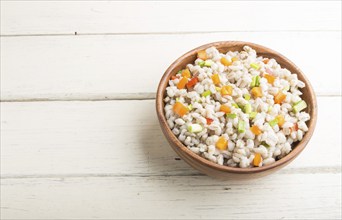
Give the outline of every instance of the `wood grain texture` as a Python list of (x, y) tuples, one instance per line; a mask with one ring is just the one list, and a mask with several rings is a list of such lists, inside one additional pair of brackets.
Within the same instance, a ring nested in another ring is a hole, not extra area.
[[(70, 37), (66, 36), (52, 37), (1, 37), (1, 101), (16, 100), (89, 100), (153, 98), (160, 78), (169, 65), (184, 53), (200, 45), (217, 40), (243, 40), (262, 44), (283, 54), (300, 67), (308, 77), (318, 95), (341, 95), (341, 51), (336, 48), (341, 48), (341, 32), (262, 32), (260, 33), (228, 33), (206, 34), (174, 35), (111, 36), (78, 36)], [(324, 53), (319, 53), (314, 45), (324, 45)]]
[(294, 1), (276, 2), (269, 1), (259, 2), (252, 1), (236, 2), (232, 1), (226, 2), (149, 2), (100, 2), (96, 1), (78, 2), (73, 1), (67, 2), (56, 2), (52, 1), (46, 2), (9, 2), (1, 3), (1, 35), (40, 34), (65, 34), (110, 33), (146, 33), (157, 32), (161, 33), (174, 32), (243, 31), (251, 31), (300, 30), (341, 30), (341, 16), (340, 12), (341, 2), (337, 1), (332, 2), (328, 1), (323, 3), (314, 1), (298, 2)]
[[(270, 1), (191, 2), (38, 1), (1, 1), (0, 14), (1, 70), (1, 101), (12, 101), (1, 103), (0, 164), (0, 183), (1, 219), (126, 219), (130, 218), (161, 219), (211, 219), (215, 218), (248, 219), (341, 219), (341, 124), (336, 122), (341, 121), (341, 2), (292, 1), (274, 2)], [(298, 65), (309, 78), (318, 94), (324, 96), (318, 98), (319, 114), (316, 131), (308, 146), (293, 163), (271, 176), (250, 182), (245, 182), (234, 180), (223, 182), (201, 175), (179, 158), (168, 145), (159, 127), (154, 108), (154, 100), (139, 100), (154, 98), (161, 75), (172, 62), (187, 51), (203, 44), (222, 40), (238, 40), (254, 42), (266, 46), (282, 53)], [(107, 99), (124, 99), (120, 101), (93, 102), (88, 100), (103, 100)], [(39, 102), (39, 100), (62, 100), (57, 102)]]
[(117, 177), (57, 178), (23, 179), (8, 179), (2, 180), (1, 207), (1, 219), (32, 219), (87, 219), (91, 218), (102, 219), (318, 219), (341, 219), (341, 190), (340, 186), (341, 174), (337, 174), (294, 174), (274, 175), (255, 181), (243, 182), (235, 180), (227, 181), (218, 181), (205, 176), (141, 177)]
[[(181, 161), (175, 160), (177, 156), (168, 144), (160, 129), (155, 111), (155, 103), (153, 99), (143, 101), (67, 102), (39, 102), (1, 103), (1, 173), (3, 177), (38, 176), (91, 175), (95, 174), (108, 175), (133, 175), (140, 176), (163, 175), (194, 175), (199, 173)], [(312, 168), (312, 172), (341, 166), (341, 141), (340, 137), (341, 127), (340, 123), (331, 123), (333, 114), (335, 122), (341, 121), (341, 97), (318, 97), (319, 114), (316, 130), (309, 144), (299, 157), (292, 162), (285, 170), (296, 173)]]

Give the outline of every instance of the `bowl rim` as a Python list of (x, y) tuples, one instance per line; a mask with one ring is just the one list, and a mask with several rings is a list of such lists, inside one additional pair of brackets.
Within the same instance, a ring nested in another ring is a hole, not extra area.
[[(241, 41), (218, 41), (216, 42), (208, 43), (195, 48), (187, 52), (173, 62), (167, 69), (163, 75), (159, 83), (156, 96), (156, 109), (159, 122), (164, 134), (169, 141), (176, 145), (177, 149), (173, 148), (178, 154), (177, 150), (182, 151), (191, 157), (192, 160), (195, 160), (203, 165), (223, 172), (244, 174), (264, 172), (265, 171), (270, 170), (279, 166), (285, 165), (296, 157), (303, 151), (313, 134), (316, 125), (317, 117), (317, 105), (316, 96), (311, 84), (303, 72), (291, 61), (283, 55), (271, 49), (261, 45), (249, 42)], [(170, 78), (175, 67), (184, 59), (197, 53), (198, 51), (206, 49), (213, 46), (215, 47), (225, 45), (229, 47), (246, 45), (251, 47), (265, 50), (269, 53), (277, 56), (296, 69), (296, 73), (302, 76), (306, 85), (308, 92), (311, 96), (312, 100), (310, 124), (308, 130), (301, 141), (297, 143), (296, 147), (287, 155), (271, 164), (259, 167), (239, 168), (241, 167), (232, 167), (215, 163), (201, 156), (196, 154), (187, 148), (172, 132), (168, 125), (164, 112), (164, 91), (163, 86), (167, 87), (169, 78)]]

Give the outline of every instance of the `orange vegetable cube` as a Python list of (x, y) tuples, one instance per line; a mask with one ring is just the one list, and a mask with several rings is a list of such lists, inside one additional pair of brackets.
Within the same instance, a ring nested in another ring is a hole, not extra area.
[(228, 106), (224, 105), (221, 105), (220, 107), (220, 111), (227, 113), (230, 113), (231, 111), (231, 110)]
[(220, 60), (221, 63), (225, 66), (229, 66), (233, 63), (229, 61), (224, 57), (223, 56)]
[(283, 115), (278, 115), (277, 117), (276, 115), (276, 119), (278, 122), (278, 126), (280, 127), (285, 123), (285, 119)]
[(198, 82), (198, 78), (196, 77), (193, 78), (188, 82), (186, 86), (187, 86), (188, 90), (189, 89), (195, 86)]
[(191, 74), (189, 70), (190, 69), (184, 69), (183, 71), (182, 69), (181, 75), (184, 77), (191, 78)]
[(286, 99), (286, 95), (280, 91), (279, 91), (274, 98), (275, 105), (276, 104), (280, 104)]
[(188, 78), (187, 77), (183, 77), (179, 82), (177, 85), (177, 88), (180, 89), (184, 89), (184, 88), (186, 85), (188, 81)]
[(251, 91), (251, 93), (253, 96), (253, 97), (257, 98), (258, 97), (262, 97), (262, 91), (260, 87), (253, 87)]
[(233, 61), (231, 62), (234, 62), (238, 60), (238, 58), (237, 57), (233, 57), (231, 60)]
[(249, 129), (251, 130), (253, 134), (258, 135), (260, 135), (262, 132), (259, 128), (258, 126), (254, 125)]
[(206, 60), (208, 58), (205, 50), (201, 50), (203, 51), (199, 51), (197, 54), (197, 56), (199, 59)]
[(267, 64), (269, 61), (268, 57), (267, 59), (266, 57), (262, 62), (265, 64)]
[(269, 83), (273, 85), (273, 84), (275, 80), (275, 76), (268, 74), (264, 74), (264, 78), (266, 78), (268, 82)]
[(207, 118), (206, 117), (207, 124), (210, 125), (213, 121), (213, 119)]
[(220, 83), (220, 79), (218, 74), (213, 74), (211, 77), (212, 80), (215, 85), (216, 83), (216, 85)]
[(227, 150), (228, 145), (228, 141), (223, 137), (220, 137), (216, 143), (216, 148), (220, 150)]
[(233, 88), (230, 86), (223, 86), (221, 89), (221, 94), (222, 96), (227, 95), (232, 95)]
[(176, 102), (173, 107), (173, 111), (178, 115), (182, 117), (183, 116), (187, 113), (188, 113), (189, 109), (184, 105), (180, 102)]
[(253, 161), (253, 165), (257, 167), (257, 165), (258, 167), (261, 161), (262, 163), (262, 158), (260, 153), (256, 153), (254, 158)]

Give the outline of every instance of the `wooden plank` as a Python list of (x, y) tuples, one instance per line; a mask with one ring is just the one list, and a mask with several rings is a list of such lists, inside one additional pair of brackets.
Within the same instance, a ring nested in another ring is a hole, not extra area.
[(154, 2), (99, 2), (95, 1), (79, 2), (72, 1), (68, 2), (58, 2), (52, 1), (46, 2), (18, 1), (12, 2), (4, 1), (1, 5), (1, 35), (54, 34), (72, 34), (76, 32), (80, 34), (95, 33), (164, 33), (177, 32), (242, 31), (298, 30), (341, 30), (341, 16), (340, 11), (341, 5), (340, 1), (322, 3), (314, 1), (297, 2), (293, 1), (283, 2), (272, 2), (268, 1), (260, 2), (249, 1), (241, 2)]
[(166, 177), (131, 177), (89, 178), (5, 179), (1, 181), (1, 219), (91, 219), (95, 218), (108, 219), (341, 219), (341, 189), (340, 185), (341, 173), (338, 174), (293, 174), (277, 175), (253, 181), (219, 181), (205, 176), (189, 177), (180, 176)]
[[(156, 91), (159, 80), (166, 69), (175, 59), (187, 51), (198, 46), (209, 42), (223, 40), (241, 40), (255, 42), (272, 48), (282, 53), (291, 59), (306, 73), (318, 94), (323, 95), (341, 95), (341, 51), (336, 49), (341, 47), (341, 32), (263, 32), (261, 33), (220, 33), (212, 34), (119, 36), (86, 36), (32, 37), (1, 38), (1, 97), (2, 101), (15, 100), (91, 100), (139, 98), (153, 98)], [(323, 53), (318, 51), (312, 45), (325, 45)]]
[[(147, 100), (143, 101), (113, 101), (91, 102), (25, 102), (1, 103), (1, 173), (3, 177), (41, 175), (91, 175), (96, 174), (107, 175), (191, 175), (199, 173), (182, 161), (174, 160), (177, 156), (168, 145), (160, 129), (155, 112), (154, 100)], [(320, 170), (335, 171), (341, 166), (341, 123), (334, 123), (341, 121), (341, 97), (318, 97), (319, 112), (316, 130), (309, 144), (302, 154), (290, 165), (285, 168), (286, 172), (309, 172), (304, 170), (314, 168), (310, 172), (320, 172)]]

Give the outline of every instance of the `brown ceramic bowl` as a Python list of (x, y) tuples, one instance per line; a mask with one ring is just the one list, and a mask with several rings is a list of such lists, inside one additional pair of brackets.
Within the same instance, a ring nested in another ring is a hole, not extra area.
[[(277, 52), (263, 46), (247, 42), (233, 41), (221, 41), (207, 44), (194, 49), (185, 54), (172, 63), (161, 78), (157, 92), (156, 99), (156, 109), (161, 128), (171, 146), (181, 158), (194, 168), (205, 174), (222, 179), (228, 179), (232, 178), (237, 179), (247, 179), (264, 176), (276, 171), (290, 163), (295, 158), (300, 154), (308, 143), (314, 131), (317, 118), (317, 106), (316, 97), (312, 87), (308, 79), (298, 67), (288, 59)], [(174, 75), (181, 69), (185, 68), (187, 64), (194, 62), (197, 57), (197, 52), (212, 46), (215, 46), (219, 51), (224, 53), (228, 51), (241, 51), (244, 45), (247, 45), (256, 50), (258, 55), (269, 58), (274, 58), (281, 66), (286, 68), (293, 73), (297, 73), (299, 79), (305, 83), (306, 87), (301, 90), (303, 93), (302, 97), (306, 102), (308, 106), (305, 111), (310, 114), (311, 118), (307, 124), (309, 129), (302, 140), (294, 146), (294, 148), (288, 155), (272, 164), (260, 167), (246, 168), (239, 168), (219, 165), (208, 160), (190, 151), (186, 146), (182, 144), (172, 132), (167, 123), (165, 116), (163, 100), (165, 96), (166, 87), (168, 86), (168, 82), (172, 75)]]

